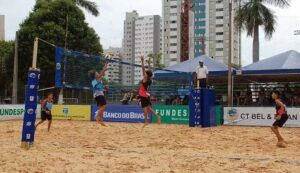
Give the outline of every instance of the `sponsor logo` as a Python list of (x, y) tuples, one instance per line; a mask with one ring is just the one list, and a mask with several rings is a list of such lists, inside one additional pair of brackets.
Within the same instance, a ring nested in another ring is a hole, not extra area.
[(30, 72), (29, 77), (34, 79), (35, 77), (36, 79), (36, 74), (35, 73), (31, 73)]
[(32, 102), (34, 101), (34, 96), (30, 96), (29, 100)]
[(26, 139), (30, 139), (31, 138), (31, 134), (26, 134)]
[(63, 108), (63, 113), (64, 115), (68, 115), (69, 111), (69, 109), (67, 108)]
[(237, 113), (237, 109), (233, 108), (232, 108), (228, 110), (227, 114), (229, 119), (232, 120), (236, 120), (238, 117)]
[(61, 64), (60, 63), (56, 63), (56, 69), (59, 70), (61, 69)]
[(31, 126), (32, 124), (32, 122), (28, 122), (27, 121), (26, 126)]
[(30, 116), (31, 115), (34, 113), (34, 110), (32, 109), (28, 109), (27, 112)]

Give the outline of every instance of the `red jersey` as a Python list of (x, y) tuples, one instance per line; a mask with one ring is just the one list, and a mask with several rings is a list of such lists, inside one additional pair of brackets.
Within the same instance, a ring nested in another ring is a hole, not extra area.
[(150, 94), (146, 91), (148, 91), (148, 89), (152, 83), (152, 80), (149, 80), (145, 82), (143, 82), (143, 79), (140, 83), (139, 92), (138, 91), (139, 95), (139, 96), (148, 98), (149, 96), (150, 98)]

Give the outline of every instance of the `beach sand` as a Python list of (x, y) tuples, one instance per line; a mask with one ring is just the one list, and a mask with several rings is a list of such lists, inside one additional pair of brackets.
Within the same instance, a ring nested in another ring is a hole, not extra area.
[(22, 121), (2, 121), (0, 124), (0, 173), (23, 172), (39, 172), (52, 173), (50, 172), (75, 173), (79, 172), (86, 173), (90, 172), (105, 173), (117, 172), (124, 173), (130, 172), (169, 173), (201, 172), (206, 173), (231, 173), (235, 172), (240, 173), (254, 172), (269, 173), (300, 173), (300, 128), (286, 128), (280, 129), (283, 135), (289, 143), (287, 148), (277, 148), (275, 138), (268, 127), (235, 127), (223, 126), (205, 129), (199, 128), (190, 128), (186, 125), (160, 125), (152, 124), (143, 129), (141, 124), (113, 123), (108, 123), (109, 127), (100, 127), (93, 122), (83, 121), (53, 121), (53, 125), (50, 133), (47, 132), (47, 123), (42, 124), (36, 132), (35, 141), (34, 146), (28, 150), (20, 148), (21, 142), (21, 133)]

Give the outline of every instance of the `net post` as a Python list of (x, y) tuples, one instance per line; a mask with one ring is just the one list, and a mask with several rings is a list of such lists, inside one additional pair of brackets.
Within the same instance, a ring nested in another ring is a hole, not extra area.
[(37, 61), (38, 41), (38, 37), (35, 37), (33, 51), (33, 55), (32, 66), (29, 70), (28, 72), (27, 83), (25, 101), (25, 108), (23, 122), (21, 145), (21, 148), (28, 149), (33, 146), (35, 131), (35, 125), (37, 108), (38, 98), (39, 81), (40, 77), (40, 71), (37, 67)]
[(37, 62), (37, 58), (38, 44), (38, 37), (35, 37), (34, 42), (33, 53), (32, 68), (32, 69), (36, 69)]

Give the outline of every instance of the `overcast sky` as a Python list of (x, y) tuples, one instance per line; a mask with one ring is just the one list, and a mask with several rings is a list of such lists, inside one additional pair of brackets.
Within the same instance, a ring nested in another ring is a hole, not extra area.
[[(116, 47), (120, 47), (123, 35), (123, 21), (125, 18), (125, 13), (136, 9), (140, 15), (152, 15), (157, 14), (161, 15), (162, 11), (162, 0), (93, 0), (98, 4), (100, 12), (100, 16), (96, 17), (89, 15), (91, 14), (86, 13), (86, 19), (92, 28), (93, 27), (101, 38), (101, 43), (106, 49), (110, 46)], [(261, 31), (260, 38), (260, 42), (261, 58), (263, 59), (285, 51), (291, 50), (292, 49), (300, 52), (300, 35), (296, 36), (293, 34), (294, 30), (300, 29), (300, 0), (292, 0), (290, 8), (282, 9), (271, 7), (277, 16), (277, 21), (276, 32), (271, 40), (266, 41)], [(5, 34), (6, 40), (10, 40), (14, 39), (15, 32), (18, 30), (20, 24), (28, 15), (34, 6), (35, 0), (0, 0), (0, 14), (4, 14), (6, 18), (5, 28), (6, 32)], [(243, 34), (242, 41), (242, 62), (244, 66), (252, 62), (252, 39)]]

